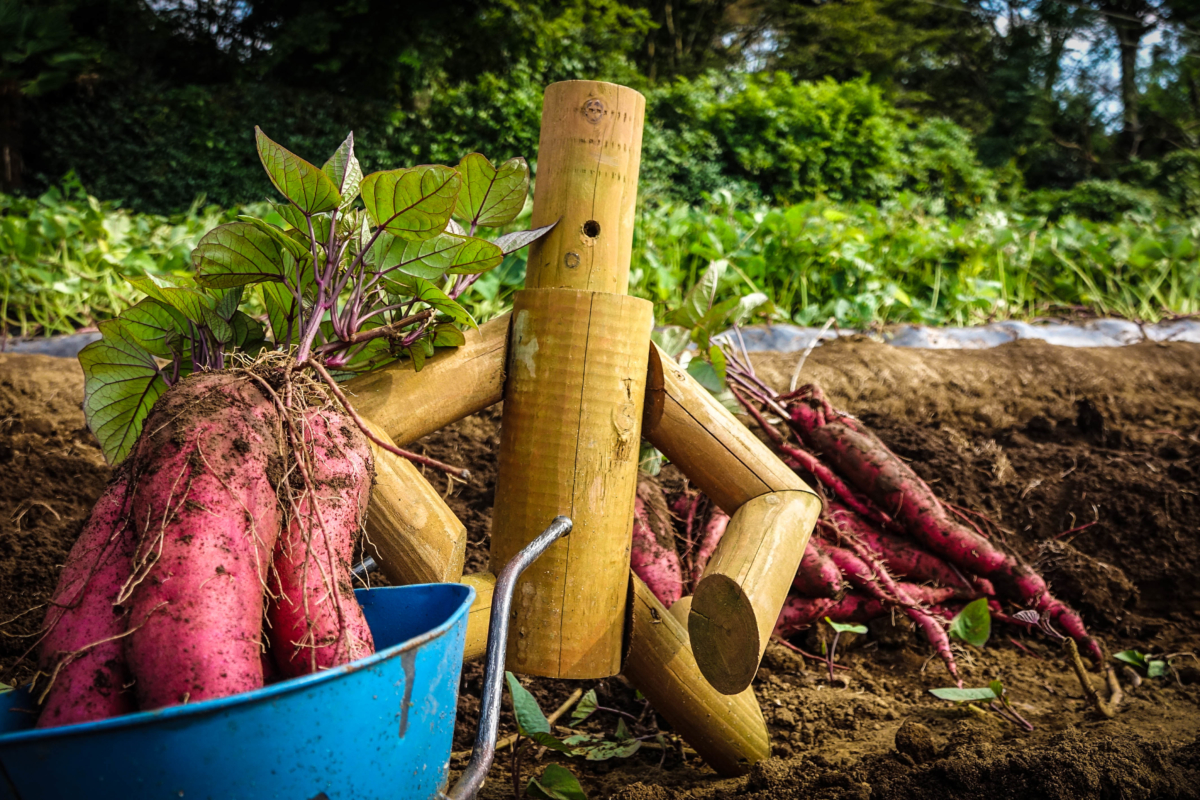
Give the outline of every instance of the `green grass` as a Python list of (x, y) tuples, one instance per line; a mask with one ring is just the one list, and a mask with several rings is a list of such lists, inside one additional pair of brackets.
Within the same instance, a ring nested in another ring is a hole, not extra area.
[[(996, 208), (964, 221), (933, 212), (923, 200), (902, 196), (882, 207), (817, 200), (784, 207), (740, 204), (729, 194), (719, 194), (699, 206), (651, 205), (640, 212), (631, 273), (631, 292), (657, 302), (659, 319), (678, 302), (711, 260), (724, 259), (731, 264), (717, 300), (760, 290), (774, 301), (770, 319), (817, 325), (834, 316), (841, 326), (862, 328), (900, 322), (967, 325), (993, 320), (1083, 311), (1154, 322), (1166, 315), (1200, 313), (1200, 221), (1132, 216), (1108, 224), (1066, 217), (1054, 223)], [(75, 181), (35, 199), (0, 196), (0, 310), (10, 333), (29, 335), (68, 332), (113, 315), (139, 298), (123, 277), (150, 273), (191, 273), (190, 250), (205, 231), (244, 212), (196, 204), (186, 213), (170, 217), (131, 213), (87, 196)], [(524, 252), (483, 278), (465, 300), (476, 318), (487, 319), (505, 309), (524, 278)]]

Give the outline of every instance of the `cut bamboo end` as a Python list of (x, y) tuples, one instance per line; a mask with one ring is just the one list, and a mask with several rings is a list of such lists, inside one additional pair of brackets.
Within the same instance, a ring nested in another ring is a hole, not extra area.
[(563, 289), (538, 289), (521, 291), (515, 297), (491, 542), (491, 572), (498, 572), (557, 515), (568, 515), (575, 524), (570, 534), (550, 547), (524, 574), (516, 587), (507, 663), (513, 671), (550, 677), (586, 679), (614, 676), (620, 669), (646, 365), (653, 305), (628, 296)]
[(669, 612), (682, 626), (687, 626), (692, 603), (692, 596), (686, 596), (681, 598), (670, 607)]
[(567, 288), (623, 294), (627, 292), (632, 246), (645, 105), (644, 96), (627, 87), (596, 81), (569, 81), (552, 84), (545, 90), (532, 226), (558, 223), (552, 232), (530, 246), (525, 288)]
[[(467, 537), (466, 528), (434, 488), (411, 462), (371, 443), (377, 477), (371, 492), (365, 526), (368, 541), (384, 573), (392, 583), (402, 585), (422, 583), (457, 582), (462, 575)], [(375, 435), (387, 442), (387, 435), (380, 426), (364, 418), (365, 423)]]
[(464, 330), (465, 345), (439, 353), (427, 361), (418, 373), (411, 361), (395, 362), (350, 380), (343, 386), (357, 411), (383, 429), (397, 446), (402, 447), (449, 424), (500, 402), (503, 396), (505, 353), (510, 315), (505, 314), (480, 326), (478, 330)]
[(486, 654), (492, 602), (496, 580), (496, 576), (489, 572), (484, 572), (463, 576), (460, 582), (475, 589), (476, 595), (468, 613), (465, 646), (463, 660), (470, 661), (481, 658)]
[(697, 585), (688, 618), (689, 633), (700, 669), (715, 689), (725, 694), (737, 694), (751, 685), (822, 507), (817, 496), (806, 492), (777, 492), (757, 497), (738, 509)]
[(668, 611), (638, 577), (632, 575), (630, 636), (623, 674), (701, 757), (722, 776), (743, 775), (751, 765), (770, 756), (769, 734), (758, 702), (751, 687), (733, 695), (720, 694), (706, 680), (693, 656), (687, 629), (674, 615), (674, 610), (691, 599), (681, 599)]
[(643, 435), (723, 510), (731, 516), (748, 501), (770, 492), (787, 491), (812, 492), (802, 479), (735, 417), (706, 389), (655, 345), (650, 351), (643, 429)]

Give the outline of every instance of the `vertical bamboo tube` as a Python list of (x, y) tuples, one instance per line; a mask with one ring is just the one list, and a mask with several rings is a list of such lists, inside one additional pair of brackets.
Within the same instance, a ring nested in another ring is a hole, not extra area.
[(769, 492), (785, 490), (811, 492), (804, 481), (690, 375), (656, 346), (652, 346), (649, 363), (648, 388), (643, 427), (643, 435), (723, 510), (731, 516), (746, 502)]
[(789, 491), (764, 494), (746, 503), (733, 514), (725, 534), (696, 587), (688, 619), (689, 634), (700, 670), (716, 690), (731, 696), (748, 688), (760, 663), (821, 508), (820, 500), (812, 493)]
[(652, 307), (649, 302), (623, 295), (562, 289), (521, 290), (515, 297), (491, 543), (491, 572), (496, 573), (556, 515), (568, 515), (574, 522), (573, 532), (550, 547), (522, 576), (514, 597), (514, 620), (509, 633), (508, 666), (515, 671), (552, 677), (585, 679), (612, 676), (620, 669), (641, 422)]
[(460, 582), (473, 587), (477, 593), (468, 613), (466, 639), (463, 660), (470, 661), (483, 657), (486, 653), (492, 601), (496, 580), (495, 575), (489, 572), (483, 572), (463, 576)]
[(628, 286), (645, 102), (643, 95), (624, 86), (594, 81), (569, 81), (552, 84), (545, 90), (532, 223), (533, 227), (559, 222), (553, 231), (530, 247), (525, 288), (561, 287), (625, 294)]
[(674, 610), (691, 599), (685, 598), (677, 602), (669, 613), (637, 576), (631, 576), (631, 615), (629, 647), (622, 672), (691, 747), (722, 776), (742, 775), (749, 766), (770, 756), (769, 736), (760, 707), (751, 687), (733, 696), (717, 693), (701, 673), (692, 652), (686, 627), (675, 617)]
[[(395, 584), (457, 582), (462, 575), (467, 537), (466, 528), (435, 490), (411, 462), (371, 443), (376, 472), (376, 480), (371, 492), (365, 526), (368, 540), (385, 575)], [(375, 435), (386, 441), (386, 434), (380, 426), (364, 418), (365, 422)]]
[(463, 331), (467, 342), (458, 348), (445, 350), (427, 361), (418, 373), (411, 361), (395, 362), (350, 380), (343, 386), (359, 414), (369, 418), (385, 431), (396, 445), (402, 447), (453, 422), (491, 406), (503, 398), (505, 350), (510, 316), (505, 314), (480, 326), (478, 330)]

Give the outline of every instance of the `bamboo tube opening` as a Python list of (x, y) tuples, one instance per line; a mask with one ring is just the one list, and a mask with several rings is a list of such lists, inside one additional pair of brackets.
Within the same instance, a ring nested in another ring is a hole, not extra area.
[(750, 685), (765, 651), (822, 505), (814, 494), (803, 492), (774, 492), (751, 500), (734, 513), (724, 536), (697, 585), (688, 617), (688, 627), (698, 666), (714, 688), (725, 694), (737, 694)]
[(769, 734), (760, 707), (752, 689), (748, 687), (734, 695), (721, 694), (712, 687), (701, 672), (692, 651), (687, 628), (675, 615), (687, 611), (692, 598), (682, 598), (668, 611), (636, 575), (631, 575), (629, 639), (623, 674), (701, 757), (722, 776), (743, 775), (751, 765), (770, 756)]

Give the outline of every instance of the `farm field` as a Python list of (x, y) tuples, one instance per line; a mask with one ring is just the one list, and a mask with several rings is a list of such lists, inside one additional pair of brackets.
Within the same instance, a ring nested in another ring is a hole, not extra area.
[[(1174, 343), (1099, 349), (1065, 349), (1028, 341), (980, 351), (915, 351), (850, 338), (822, 346), (807, 361), (803, 378), (820, 383), (835, 404), (862, 419), (948, 501), (985, 513), (1004, 532), (1005, 544), (1039, 565), (1058, 594), (1080, 611), (1109, 653), (1130, 649), (1159, 655), (1200, 652), (1200, 591), (1194, 577), (1200, 564), (1200, 346)], [(633, 800), (741, 797), (774, 798), (1196, 797), (1200, 791), (1200, 664), (1191, 656), (1174, 657), (1166, 674), (1134, 685), (1123, 676), (1125, 699), (1114, 720), (1100, 720), (1085, 700), (1061, 649), (1044, 638), (998, 624), (984, 649), (958, 647), (959, 668), (968, 687), (999, 678), (1032, 732), (937, 701), (927, 691), (950, 683), (931, 652), (900, 623), (873, 621), (869, 633), (838, 650), (848, 685), (830, 686), (825, 667), (773, 643), (753, 684), (771, 731), (774, 756), (743, 778), (722, 780), (668, 739), (667, 750), (645, 747), (628, 759), (597, 762), (563, 758), (592, 796)], [(50, 596), (62, 560), (109, 475), (79, 411), (83, 378), (74, 360), (0, 354), (0, 619), (10, 620)], [(416, 451), (472, 469), (473, 481), (455, 486), (447, 502), (468, 528), (467, 573), (485, 568), (496, 474), (499, 406), (417, 442)], [(595, 688), (601, 705), (626, 712), (637, 735), (653, 729), (633, 689), (619, 677), (598, 682), (529, 679), (526, 683), (548, 711), (579, 689)], [(468, 750), (477, 722), (480, 667), (469, 664), (462, 678), (454, 749)], [(9, 666), (41, 619), (36, 611), (8, 624), (0, 644), (0, 668)], [(786, 385), (797, 355), (756, 354), (757, 372), (774, 386)], [(502, 750), (482, 797), (512, 797), (508, 758)], [(581, 727), (612, 730), (617, 716), (602, 711)], [(526, 753), (525, 778), (551, 759)], [(670, 466), (659, 477), (666, 486), (682, 480)], [(814, 634), (801, 643), (810, 652), (820, 651)], [(507, 710), (500, 735), (513, 730)]]

